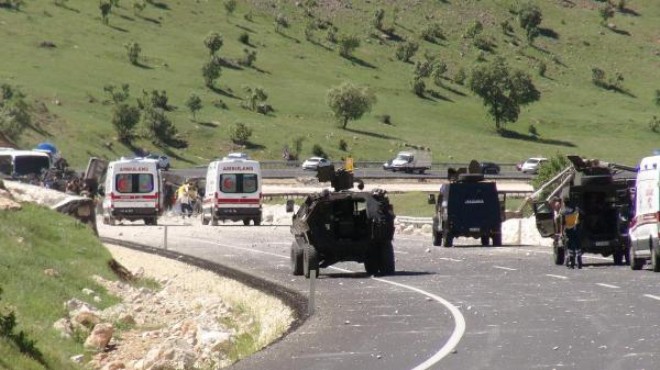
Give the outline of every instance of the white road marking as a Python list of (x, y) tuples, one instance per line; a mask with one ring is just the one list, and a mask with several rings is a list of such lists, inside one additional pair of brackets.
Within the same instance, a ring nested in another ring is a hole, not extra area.
[[(426, 296), (445, 306), (452, 314), (455, 322), (455, 328), (448, 340), (435, 354), (422, 363), (413, 368), (412, 370), (425, 370), (430, 368), (452, 352), (458, 344), (465, 332), (466, 328), (465, 318), (457, 307), (441, 297), (418, 288), (388, 280), (381, 278), (372, 277), (373, 280), (396, 286), (416, 292)], [(353, 271), (331, 266), (330, 268), (345, 272), (353, 272)]]
[[(430, 368), (452, 352), (458, 344), (465, 332), (466, 328), (465, 318), (457, 307), (441, 297), (431, 293), (415, 287), (395, 282), (380, 278), (372, 277), (373, 280), (407, 289), (424, 295), (432, 299), (446, 307), (451, 313), (455, 322), (455, 328), (445, 344), (432, 356), (422, 363), (413, 368), (412, 370), (425, 370)], [(185, 237), (183, 238), (192, 239), (205, 243), (235, 249), (247, 251), (253, 253), (263, 254), (285, 259), (289, 259), (289, 256), (257, 250), (253, 248), (248, 248), (231, 246), (198, 238)], [(345, 272), (356, 272), (351, 270), (330, 266), (329, 268)]]
[(620, 289), (620, 287), (615, 285), (608, 284), (602, 283), (597, 283), (595, 284), (606, 288), (615, 289)]
[(649, 294), (644, 294), (645, 297), (660, 301), (660, 297), (658, 296), (653, 295)]
[(513, 268), (506, 267), (502, 266), (498, 266), (496, 265), (492, 267), (495, 267), (493, 268), (500, 269), (510, 271), (517, 271), (517, 269)]
[(443, 260), (454, 262), (462, 262), (462, 260), (458, 259), (451, 258), (445, 257), (441, 257), (438, 259)]
[(545, 274), (545, 276), (546, 276), (559, 279), (568, 279), (568, 277), (560, 275), (549, 274)]

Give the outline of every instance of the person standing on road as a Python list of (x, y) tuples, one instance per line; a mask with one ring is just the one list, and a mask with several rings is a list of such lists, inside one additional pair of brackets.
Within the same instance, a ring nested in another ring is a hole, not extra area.
[(177, 197), (179, 202), (181, 206), (181, 212), (183, 217), (187, 216), (190, 217), (192, 213), (192, 209), (190, 195), (190, 191), (188, 181), (181, 185), (177, 191)]
[(561, 214), (562, 222), (562, 229), (567, 241), (567, 247), (569, 254), (569, 258), (566, 265), (570, 268), (575, 268), (576, 263), (578, 269), (582, 269), (582, 255), (580, 235), (580, 210), (570, 199), (566, 199), (564, 202)]

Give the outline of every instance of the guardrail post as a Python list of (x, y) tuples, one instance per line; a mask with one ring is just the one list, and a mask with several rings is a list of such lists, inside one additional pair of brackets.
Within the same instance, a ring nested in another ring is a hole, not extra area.
[(308, 312), (309, 316), (313, 315), (315, 310), (315, 296), (316, 274), (318, 270), (310, 270), (310, 291), (309, 295)]
[(168, 249), (167, 245), (168, 227), (167, 225), (164, 225), (164, 233), (163, 246), (166, 251)]

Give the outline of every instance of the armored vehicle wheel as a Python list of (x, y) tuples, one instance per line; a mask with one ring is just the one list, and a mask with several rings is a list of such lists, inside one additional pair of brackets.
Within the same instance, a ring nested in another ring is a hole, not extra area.
[(486, 236), (481, 236), (481, 245), (484, 246), (488, 246), (489, 244), (489, 238), (486, 234)]
[(377, 256), (372, 253), (372, 254), (368, 255), (364, 262), (364, 265), (366, 273), (370, 275), (374, 275), (378, 274), (379, 269)]
[(305, 278), (309, 278), (313, 270), (316, 277), (318, 277), (319, 273), (319, 269), (318, 252), (312, 245), (306, 244), (303, 250), (303, 270)]
[(380, 266), (379, 270), (381, 275), (393, 275), (395, 272), (395, 260), (392, 242), (388, 241), (381, 245), (379, 256), (380, 256)]
[(613, 261), (615, 265), (621, 265), (623, 264), (624, 252), (620, 250), (615, 250), (613, 254)]
[(247, 226), (250, 224), (250, 219), (244, 219), (242, 220), (244, 225)]
[(201, 215), (201, 221), (202, 225), (208, 225), (210, 221), (207, 217), (206, 219), (204, 212), (202, 210)]
[(303, 275), (303, 250), (295, 240), (291, 246), (291, 266), (293, 275), (298, 276)]
[(553, 252), (554, 262), (556, 265), (563, 265), (565, 260), (565, 247), (557, 245), (556, 244), (553, 248)]
[(453, 238), (448, 230), (443, 233), (443, 239), (442, 245), (443, 243), (444, 247), (448, 248), (453, 246)]
[(433, 231), (432, 234), (432, 242), (434, 246), (441, 246), (442, 244), (442, 234), (441, 232)]
[(502, 246), (502, 237), (501, 233), (497, 233), (499, 234), (494, 234), (492, 237), (492, 245), (495, 246)]
[(253, 219), (254, 225), (257, 226), (261, 225), (262, 219), (261, 221), (261, 217), (258, 217)]

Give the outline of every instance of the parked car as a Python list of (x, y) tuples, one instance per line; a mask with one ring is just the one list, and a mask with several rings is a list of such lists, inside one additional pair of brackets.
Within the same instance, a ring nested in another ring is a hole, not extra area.
[(333, 163), (331, 161), (325, 158), (319, 157), (311, 157), (303, 162), (302, 165), (302, 169), (305, 170), (316, 170), (320, 167), (324, 167), (329, 166)]
[(149, 154), (144, 158), (150, 159), (154, 159), (158, 161), (157, 166), (158, 169), (162, 169), (166, 171), (170, 169), (170, 162), (168, 157), (164, 155), (153, 154)]
[(517, 169), (523, 173), (536, 174), (543, 163), (546, 163), (548, 160), (542, 157), (534, 157), (529, 159), (517, 165)]
[(481, 162), (480, 165), (480, 170), (482, 174), (494, 174), (496, 175), (500, 173), (500, 166), (493, 162)]

